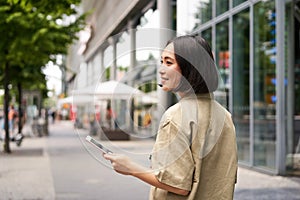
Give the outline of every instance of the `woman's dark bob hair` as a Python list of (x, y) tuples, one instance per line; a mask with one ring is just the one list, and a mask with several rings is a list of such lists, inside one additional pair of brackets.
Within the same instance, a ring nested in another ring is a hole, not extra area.
[(180, 36), (173, 39), (168, 42), (166, 46), (171, 43), (173, 43), (174, 47), (175, 58), (181, 70), (183, 76), (180, 86), (175, 90), (183, 92), (192, 92), (196, 94), (200, 94), (209, 93), (217, 90), (218, 86), (218, 72), (216, 68), (213, 55), (211, 49), (209, 45), (202, 37), (198, 36), (186, 35), (188, 36)]

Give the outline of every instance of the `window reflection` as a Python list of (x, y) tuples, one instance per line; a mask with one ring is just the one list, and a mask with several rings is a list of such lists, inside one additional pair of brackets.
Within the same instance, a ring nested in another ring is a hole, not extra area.
[(212, 0), (199, 0), (197, 4), (197, 7), (195, 15), (195, 20), (196, 18), (198, 22), (199, 23), (195, 24), (194, 30), (198, 28), (199, 26), (200, 25), (205, 23), (212, 19)]
[(226, 99), (224, 103), (226, 104), (222, 103), (228, 110), (228, 93), (230, 85), (229, 82), (229, 38), (228, 33), (229, 35), (228, 28), (228, 20), (226, 20), (216, 25), (216, 50), (215, 57), (216, 63), (219, 69), (220, 73), (223, 83), (221, 83), (220, 93), (221, 92), (222, 94), (223, 92)]
[(239, 160), (244, 161), (250, 163), (250, 151), (249, 132), (250, 134), (249, 123), (250, 116), (249, 107), (250, 94), (249, 81), (249, 37), (249, 9), (240, 13), (233, 17), (233, 51), (232, 55), (233, 73), (233, 81), (232, 85), (233, 89), (233, 119), (236, 126), (237, 141), (238, 145)]
[(285, 52), (287, 53), (286, 60), (286, 74), (285, 78), (288, 80), (286, 84), (286, 92), (285, 101), (290, 103), (286, 103), (287, 119), (287, 142), (286, 155), (287, 157), (286, 162), (287, 170), (288, 174), (295, 175), (300, 175), (300, 110), (300, 49), (300, 18), (295, 16), (291, 16), (291, 12), (296, 12), (298, 16), (300, 12), (300, 2), (295, 3), (290, 2), (292, 3), (286, 4), (286, 9), (285, 11), (286, 15), (285, 34), (287, 35), (286, 40)]
[(201, 33), (203, 38), (208, 42), (211, 47), (212, 47), (212, 29), (210, 28), (206, 30)]
[(220, 15), (225, 12), (228, 11), (229, 7), (229, 1), (227, 0), (216, 0), (216, 14), (217, 16)]
[(275, 114), (276, 94), (275, 90), (276, 82), (276, 66), (275, 59), (276, 55), (275, 40), (275, 8), (274, 1), (270, 1), (266, 2), (261, 2), (254, 5), (254, 104), (254, 164), (257, 166), (266, 166), (273, 169), (275, 168), (275, 135), (276, 131), (275, 118)]
[(233, 6), (236, 6), (246, 1), (247, 0), (233, 0)]

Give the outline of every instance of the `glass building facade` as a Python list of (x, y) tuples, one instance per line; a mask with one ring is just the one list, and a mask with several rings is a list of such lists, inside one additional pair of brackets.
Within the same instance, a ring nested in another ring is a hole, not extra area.
[[(73, 56), (72, 66), (76, 66), (81, 69), (82, 75), (78, 75), (78, 79), (83, 80), (79, 85), (86, 87), (97, 82), (95, 76), (99, 73), (106, 74), (108, 68), (116, 71), (117, 65), (124, 64), (120, 56), (124, 55), (120, 49), (125, 45), (126, 52), (137, 52), (126, 55), (130, 58), (129, 69), (133, 70), (135, 65), (144, 65), (144, 62), (139, 63), (139, 52), (134, 50), (149, 44), (140, 44), (139, 40), (153, 44), (159, 43), (162, 35), (164, 40), (165, 34), (151, 34), (146, 40), (141, 28), (144, 23), (144, 17), (152, 13), (153, 16), (159, 16), (152, 21), (159, 21), (168, 24), (168, 28), (174, 30), (179, 34), (200, 34), (211, 45), (222, 82), (220, 89), (215, 95), (220, 102), (231, 112), (236, 128), (239, 161), (240, 165), (273, 174), (288, 175), (300, 175), (300, 37), (300, 0), (169, 0), (169, 4), (164, 1), (136, 1), (136, 8), (132, 10), (128, 9), (129, 1), (115, 3), (114, 7), (107, 4), (101, 4), (100, 0), (85, 1), (90, 9), (97, 3), (101, 9), (106, 10), (114, 9), (114, 15), (127, 18), (122, 21), (128, 21), (128, 24), (107, 22), (106, 19), (112, 19), (109, 12), (94, 12), (102, 16), (95, 16), (91, 18), (95, 30), (87, 51), (84, 55), (84, 62), (79, 62), (77, 54)], [(112, 24), (117, 25), (110, 34), (123, 30), (124, 26), (138, 30), (125, 32), (120, 39), (112, 42), (98, 41), (104, 34), (103, 24), (108, 28)], [(126, 81), (137, 85), (145, 83), (151, 79), (155, 83), (156, 79), (156, 71), (151, 71), (151, 78), (132, 76), (134, 80)], [(120, 80), (117, 72), (115, 77), (106, 77), (100, 81), (111, 79)], [(109, 68), (106, 60), (117, 60)], [(163, 15), (171, 9), (172, 16)], [(120, 43), (127, 40), (133, 41), (127, 44)], [(123, 15), (123, 10), (128, 10), (127, 16)], [(161, 22), (156, 28), (164, 27)], [(121, 113), (119, 122), (128, 123), (121, 119)], [(126, 110), (120, 105), (119, 110)], [(115, 7), (119, 5), (118, 14)], [(159, 50), (159, 44), (154, 48)], [(109, 55), (115, 55), (111, 59)], [(140, 113), (145, 112), (141, 108)], [(157, 89), (153, 87), (150, 91)], [(159, 9), (157, 4), (161, 4)], [(152, 127), (156, 127), (154, 122)]]
[[(215, 60), (220, 72), (226, 97), (225, 106), (231, 113), (236, 126), (239, 160), (241, 165), (276, 174), (289, 174), (300, 175), (300, 64), (300, 28), (299, 24), (300, 18), (300, 1), (276, 0), (194, 0), (189, 2), (190, 6), (187, 12), (177, 16), (177, 20), (193, 15), (195, 23), (189, 27), (177, 25), (178, 32), (201, 34), (211, 45), (215, 56)], [(186, 2), (182, 0), (177, 0), (177, 9), (180, 9), (180, 5)]]

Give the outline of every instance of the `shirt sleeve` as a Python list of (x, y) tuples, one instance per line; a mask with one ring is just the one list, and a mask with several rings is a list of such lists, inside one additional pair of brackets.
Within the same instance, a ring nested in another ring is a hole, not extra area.
[(180, 129), (176, 124), (169, 119), (168, 119), (161, 123), (153, 150), (152, 155), (152, 167), (155, 171), (155, 175), (160, 182), (177, 188), (187, 190), (191, 190), (192, 183), (194, 170), (194, 162), (190, 148), (190, 140), (189, 136), (182, 131)]

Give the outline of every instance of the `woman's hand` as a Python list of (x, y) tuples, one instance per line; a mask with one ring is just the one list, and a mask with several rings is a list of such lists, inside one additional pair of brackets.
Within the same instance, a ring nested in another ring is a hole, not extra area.
[(121, 174), (126, 175), (131, 175), (155, 187), (156, 187), (181, 195), (188, 195), (190, 191), (173, 187), (160, 182), (158, 180), (154, 174), (151, 170), (140, 165), (134, 162), (128, 157), (124, 155), (122, 155), (111, 153), (113, 154), (109, 153), (107, 154), (103, 154), (104, 158), (107, 160), (111, 161), (113, 167), (115, 171)]
[(114, 154), (108, 153), (110, 154), (103, 154), (103, 157), (107, 160), (111, 161), (112, 165), (114, 170), (119, 173), (125, 175), (133, 175), (137, 173), (141, 173), (142, 167), (138, 165), (138, 164), (134, 162), (128, 157), (124, 155), (118, 154)]

